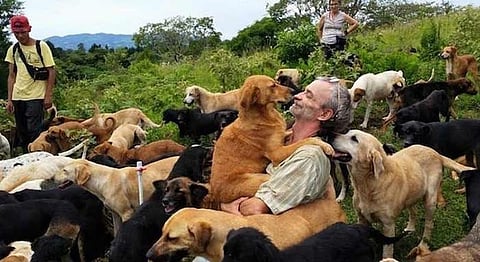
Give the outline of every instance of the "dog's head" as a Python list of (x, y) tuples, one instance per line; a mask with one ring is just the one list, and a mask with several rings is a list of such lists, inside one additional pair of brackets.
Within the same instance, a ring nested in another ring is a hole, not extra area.
[(223, 111), (219, 111), (215, 112), (214, 119), (215, 123), (218, 125), (219, 129), (223, 129), (224, 128), (235, 120), (238, 116), (238, 111), (232, 110), (221, 110)]
[(356, 108), (360, 102), (363, 97), (365, 96), (366, 92), (366, 90), (361, 88), (352, 88), (348, 90), (350, 91), (349, 92), (351, 97), (352, 104), (352, 108)]
[(154, 182), (154, 186), (157, 190), (161, 190), (165, 193), (161, 201), (164, 208), (165, 213), (170, 215), (185, 207), (200, 207), (203, 199), (209, 192), (208, 188), (202, 184), (194, 182), (186, 177), (179, 177), (172, 179), (168, 180), (160, 180)]
[(85, 184), (89, 179), (91, 175), (90, 171), (90, 167), (88, 161), (83, 159), (76, 159), (71, 162), (64, 167), (62, 171), (55, 174), (54, 177), (54, 181), (62, 183), (68, 181), (66, 180), (74, 181), (76, 184), (81, 185)]
[(444, 47), (440, 55), (439, 56), (444, 59), (447, 59), (455, 57), (457, 52), (457, 48), (454, 46), (448, 46)]
[[(395, 91), (403, 89), (405, 86), (406, 88), (406, 81), (403, 75), (403, 71), (401, 70), (399, 70), (391, 80), (390, 84), (391, 84), (393, 91)], [(392, 92), (392, 99), (396, 92)]]
[(347, 163), (360, 169), (364, 169), (369, 170), (373, 168), (375, 177), (381, 176), (384, 171), (383, 159), (387, 156), (383, 148), (383, 145), (372, 135), (360, 130), (351, 130), (344, 134), (337, 134), (333, 140), (332, 145), (335, 150), (334, 159), (340, 162)]
[(230, 230), (227, 236), (226, 241), (223, 247), (224, 253), (223, 262), (246, 262), (255, 261), (272, 262), (281, 260), (278, 258), (279, 250), (263, 232), (251, 227), (244, 227), (236, 230)]
[(278, 103), (284, 103), (288, 101), (291, 97), (290, 89), (288, 87), (281, 85), (268, 76), (262, 75), (254, 75), (247, 78), (244, 83), (241, 89), (241, 93), (240, 104), (241, 108), (247, 110), (252, 107), (265, 107), (270, 105), (274, 106)]
[(409, 121), (399, 125), (395, 127), (395, 131), (397, 132), (399, 137), (404, 140), (404, 147), (408, 147), (414, 144), (422, 144), (422, 141), (426, 141), (426, 138), (430, 135), (431, 129), (429, 125), (425, 123), (417, 121)]
[(98, 155), (108, 155), (108, 153), (112, 147), (112, 146), (111, 142), (106, 141), (102, 143), (94, 147), (94, 148), (88, 157), (89, 158), (93, 158), (93, 156)]
[(72, 245), (72, 240), (64, 238), (60, 236), (56, 235), (50, 235), (46, 236), (42, 236), (36, 239), (32, 244), (32, 251), (34, 252), (31, 261), (61, 261), (63, 257), (69, 254), (71, 245)]
[(190, 105), (200, 99), (201, 87), (193, 85), (186, 88), (185, 91), (186, 95), (183, 101), (185, 104)]
[(192, 220), (193, 214), (189, 213), (191, 211), (195, 211), (195, 208), (183, 208), (171, 216), (166, 222), (162, 230), (162, 235), (158, 241), (153, 245), (147, 253), (147, 258), (154, 260), (156, 258), (184, 250), (188, 250), (195, 254), (206, 254), (208, 246), (212, 240), (214, 234), (212, 226), (209, 222), (196, 219)]
[(163, 112), (163, 122), (166, 123), (172, 122), (177, 124), (178, 125), (182, 125), (186, 124), (189, 115), (190, 109), (186, 108), (181, 108), (183, 109), (168, 109)]
[(460, 79), (448, 80), (448, 84), (454, 88), (455, 88), (456, 94), (461, 94), (465, 93), (466, 94), (475, 95), (477, 94), (477, 90), (474, 84), (471, 80), (464, 78), (458, 78)]

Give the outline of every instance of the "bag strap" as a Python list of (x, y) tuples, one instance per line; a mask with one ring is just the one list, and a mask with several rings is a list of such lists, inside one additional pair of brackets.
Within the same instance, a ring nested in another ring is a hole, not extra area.
[(45, 67), (45, 66), (41, 50), (40, 41), (41, 40), (36, 40), (36, 49), (42, 63), (43, 67)]
[[(33, 79), (34, 77), (33, 66), (29, 65), (26, 60), (25, 56), (18, 42), (14, 45), (14, 56), (15, 58), (15, 51), (18, 50), (19, 55), (25, 66), (29, 74)], [(16, 45), (17, 47), (16, 49), (15, 47)]]

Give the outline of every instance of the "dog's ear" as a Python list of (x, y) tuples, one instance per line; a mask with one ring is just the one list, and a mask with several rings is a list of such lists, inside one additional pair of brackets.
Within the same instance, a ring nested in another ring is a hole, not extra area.
[(383, 160), (381, 153), (377, 150), (375, 149), (371, 149), (368, 154), (368, 158), (372, 163), (374, 171), (375, 178), (377, 178), (377, 179), (384, 173), (384, 169)]
[(260, 89), (252, 84), (253, 83), (245, 83), (243, 90), (241, 94), (240, 102), (240, 106), (248, 110), (248, 108), (252, 105), (257, 102), (260, 94)]
[(163, 194), (167, 186), (168, 181), (166, 180), (155, 180), (157, 181), (153, 181), (152, 183), (155, 189), (162, 192)]
[(90, 173), (88, 166), (84, 164), (80, 164), (76, 169), (76, 176), (77, 184), (80, 185), (80, 186), (85, 184), (89, 179), (91, 174)]
[(199, 183), (191, 183), (190, 186), (190, 190), (192, 197), (192, 204), (195, 206), (200, 205), (203, 199), (208, 193), (209, 192), (208, 188), (203, 185)]
[(188, 231), (191, 236), (192, 236), (194, 240), (193, 244), (192, 251), (199, 252), (204, 252), (210, 241), (212, 236), (212, 227), (207, 222), (203, 221), (199, 221), (188, 225)]
[(352, 100), (353, 102), (357, 102), (360, 101), (365, 94), (367, 92), (363, 89), (358, 89), (358, 88), (354, 90)]
[(421, 257), (426, 256), (430, 254), (431, 254), (431, 252), (427, 246), (420, 244), (419, 246), (415, 247), (411, 250), (407, 256), (408, 259), (413, 259), (419, 256)]

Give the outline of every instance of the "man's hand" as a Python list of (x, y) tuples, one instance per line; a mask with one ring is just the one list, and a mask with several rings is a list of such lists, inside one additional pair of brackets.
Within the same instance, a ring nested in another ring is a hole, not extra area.
[(253, 197), (241, 202), (240, 205), (239, 209), (241, 213), (242, 214), (246, 216), (250, 215), (263, 214), (267, 214), (271, 213), (270, 209), (268, 207), (261, 199), (256, 197)]
[(240, 204), (244, 201), (245, 201), (249, 199), (248, 197), (242, 197), (228, 203), (221, 203), (220, 207), (222, 211), (224, 211), (237, 215), (242, 215), (242, 213), (240, 213)]
[(8, 102), (7, 100), (6, 109), (9, 114), (12, 114), (14, 112), (14, 108), (13, 103), (10, 99)]

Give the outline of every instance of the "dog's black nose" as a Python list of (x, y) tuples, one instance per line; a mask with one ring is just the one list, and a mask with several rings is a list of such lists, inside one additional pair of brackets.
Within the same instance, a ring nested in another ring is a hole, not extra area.
[(164, 198), (161, 200), (161, 202), (163, 206), (167, 206), (169, 204), (169, 200)]

